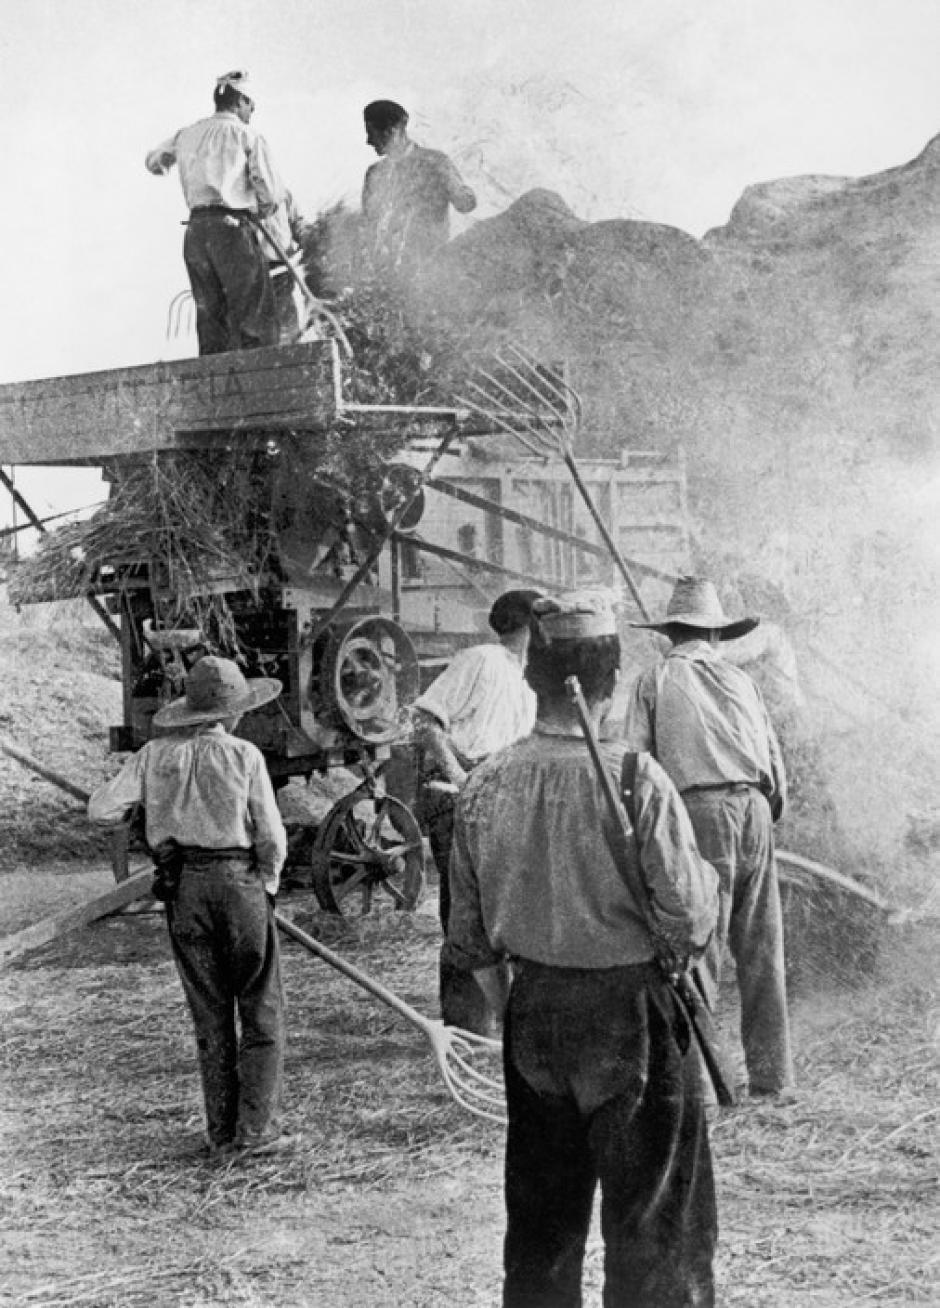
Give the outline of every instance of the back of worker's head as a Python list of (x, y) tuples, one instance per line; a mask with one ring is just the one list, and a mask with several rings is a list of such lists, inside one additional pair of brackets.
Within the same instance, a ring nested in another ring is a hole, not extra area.
[(568, 677), (576, 676), (588, 703), (599, 703), (613, 695), (620, 666), (621, 652), (620, 640), (615, 627), (613, 611), (605, 596), (582, 591), (556, 599), (540, 599), (533, 604), (534, 630), (529, 644), (525, 677), (541, 702), (566, 699), (565, 683)]
[(248, 73), (241, 69), (221, 75), (217, 80), (213, 93), (214, 104), (217, 111), (234, 111), (244, 99), (253, 105), (249, 88)]
[(490, 627), (498, 636), (502, 637), (529, 627), (531, 623), (533, 604), (542, 597), (539, 591), (518, 589), (505, 592), (496, 599), (489, 612), (488, 619)]

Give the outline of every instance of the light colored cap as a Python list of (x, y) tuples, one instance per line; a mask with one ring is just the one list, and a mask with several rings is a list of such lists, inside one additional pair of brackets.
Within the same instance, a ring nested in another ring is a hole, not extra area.
[(588, 639), (617, 634), (614, 612), (609, 595), (599, 590), (590, 591), (567, 592), (555, 598), (545, 598), (534, 601), (532, 608), (533, 616), (537, 618), (545, 634), (555, 640), (569, 640)]
[(688, 627), (718, 631), (720, 640), (728, 640), (740, 637), (753, 630), (759, 623), (759, 617), (747, 617), (740, 619), (731, 619), (724, 612), (715, 585), (709, 580), (686, 576), (678, 578), (667, 606), (665, 617), (656, 621), (630, 623), (632, 627), (661, 631), (673, 624), (680, 624)]
[(219, 91), (226, 87), (230, 87), (239, 93), (252, 99), (252, 92), (249, 82), (249, 73), (244, 70), (236, 70), (224, 74), (216, 79), (216, 90)]
[(199, 659), (188, 674), (185, 695), (160, 709), (153, 717), (154, 724), (161, 727), (184, 726), (242, 715), (275, 699), (281, 693), (282, 685), (278, 679), (262, 677), (246, 679), (234, 661), (211, 655)]

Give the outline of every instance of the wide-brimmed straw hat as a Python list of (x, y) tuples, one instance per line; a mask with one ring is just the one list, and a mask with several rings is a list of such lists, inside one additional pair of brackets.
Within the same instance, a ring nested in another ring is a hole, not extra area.
[(650, 629), (662, 632), (674, 624), (705, 630), (716, 630), (723, 641), (742, 637), (754, 629), (759, 623), (759, 617), (747, 617), (739, 619), (730, 619), (723, 611), (716, 587), (711, 581), (689, 576), (679, 577), (668, 604), (665, 617), (657, 621), (631, 622), (630, 627)]
[(186, 695), (161, 708), (154, 716), (153, 723), (161, 728), (189, 725), (243, 715), (275, 699), (282, 692), (282, 684), (278, 679), (263, 677), (246, 679), (234, 661), (216, 656), (208, 655), (198, 660), (189, 673), (186, 682)]

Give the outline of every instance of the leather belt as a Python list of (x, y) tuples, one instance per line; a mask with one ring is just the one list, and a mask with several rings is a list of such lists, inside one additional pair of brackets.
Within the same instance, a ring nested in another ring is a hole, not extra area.
[(761, 790), (760, 784), (756, 782), (737, 781), (733, 782), (695, 785), (684, 788), (680, 793), (682, 795), (711, 792), (734, 793), (742, 793), (752, 790)]
[(181, 846), (180, 851), (185, 865), (190, 867), (207, 866), (213, 863), (222, 862), (242, 862), (248, 865), (252, 860), (252, 850), (241, 847), (232, 847), (216, 849), (200, 847)]
[(197, 217), (233, 217), (239, 219), (247, 219), (252, 211), (245, 209), (233, 209), (220, 205), (194, 206), (190, 211), (190, 218)]

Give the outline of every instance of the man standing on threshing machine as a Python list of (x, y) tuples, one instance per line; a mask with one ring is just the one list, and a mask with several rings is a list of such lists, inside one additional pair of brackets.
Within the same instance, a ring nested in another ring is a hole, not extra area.
[(445, 245), (449, 236), (449, 206), (464, 214), (476, 208), (476, 196), (445, 153), (419, 146), (407, 136), (408, 113), (401, 105), (385, 99), (368, 103), (363, 112), (368, 143), (381, 158), (365, 173), (361, 206), (372, 253), (381, 266), (396, 269), (413, 266)]
[[(499, 596), (490, 609), (488, 620), (499, 641), (462, 649), (413, 706), (417, 742), (423, 753), (421, 807), (439, 877), (441, 923), (446, 935), (450, 908), (449, 875), (456, 795), (480, 761), (530, 732), (535, 722), (536, 700), (523, 675), (529, 642), (532, 604), (540, 595), (535, 590), (511, 590)], [(441, 1014), (445, 1023), (487, 1035), (495, 1019), (473, 977), (453, 965), (445, 939), (440, 961)]]
[[(709, 1308), (714, 1302), (712, 1263), (717, 1236), (717, 1216), (708, 1131), (687, 1018), (658, 962), (650, 920), (679, 957), (699, 954), (712, 931), (717, 911), (717, 876), (698, 853), (686, 809), (668, 777), (648, 753), (635, 758), (631, 827), (616, 828), (578, 718), (566, 692), (566, 679), (577, 677), (592, 721), (600, 725), (610, 707), (621, 659), (613, 612), (602, 596), (581, 594), (536, 602), (526, 675), (538, 698), (535, 731), (475, 769), (458, 801), (451, 872), (452, 898), (448, 940), (455, 960), (472, 969), (495, 1005), (504, 982), (497, 965), (508, 957), (513, 974), (504, 1029), (504, 1063), (508, 1117), (505, 1168), (504, 1308), (579, 1308), (583, 1259), (597, 1184), (602, 1190), (601, 1227), (605, 1245), (604, 1303), (643, 1308)], [(599, 743), (600, 764), (618, 790), (626, 760), (623, 744)]]
[(272, 215), (285, 194), (264, 138), (249, 125), (254, 106), (249, 90), (247, 73), (238, 70), (219, 77), (214, 90), (215, 114), (180, 130), (146, 155), (146, 169), (159, 176), (177, 163), (184, 196), (190, 214), (182, 249), (196, 308), (196, 324), (200, 355), (275, 345), (278, 335), (272, 290), (255, 220)]
[(720, 656), (718, 643), (744, 636), (758, 625), (759, 618), (728, 619), (712, 582), (685, 576), (677, 582), (662, 621), (631, 624), (660, 632), (673, 643), (667, 655), (638, 678), (627, 706), (625, 740), (630, 749), (651, 751), (684, 797), (702, 854), (719, 872), (721, 905), (718, 925), (704, 960), (710, 1007), (717, 1007), (722, 953), (729, 939), (740, 988), (742, 1038), (751, 1097), (792, 1099), (794, 1076), (786, 995), (782, 913), (774, 855), (773, 823), (783, 815), (787, 792), (785, 770), (778, 740), (758, 688), (749, 675)]
[(156, 712), (153, 725), (170, 731), (149, 741), (125, 763), (116, 777), (94, 790), (87, 808), (92, 821), (117, 825), (137, 803), (145, 810), (146, 838), (157, 868), (153, 891), (165, 904), (171, 946), (194, 1023), (204, 1095), (209, 1158), (278, 1152), (294, 1142), (278, 1128), (285, 1036), (284, 1006), (273, 905), (286, 852), (286, 835), (264, 759), (257, 746), (232, 734), (242, 716), (279, 696), (282, 684), (271, 678), (245, 679), (234, 661), (206, 655), (190, 669), (185, 695)]

